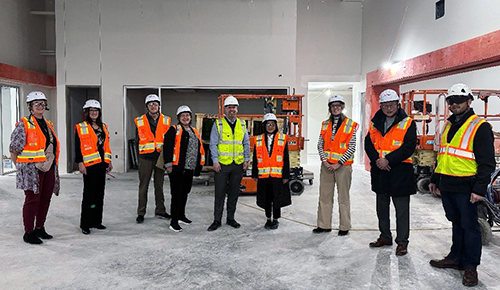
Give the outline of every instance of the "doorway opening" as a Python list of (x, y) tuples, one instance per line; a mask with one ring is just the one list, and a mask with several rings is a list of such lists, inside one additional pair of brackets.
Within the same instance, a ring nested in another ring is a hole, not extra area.
[(0, 157), (0, 161), (2, 165), (0, 168), (0, 174), (2, 175), (10, 173), (15, 171), (15, 160), (11, 160), (9, 150), (10, 136), (14, 129), (17, 121), (19, 120), (19, 88), (16, 87), (0, 85), (0, 95), (1, 99), (0, 106), (0, 112), (1, 118), (0, 131), (2, 138), (0, 146), (1, 155)]

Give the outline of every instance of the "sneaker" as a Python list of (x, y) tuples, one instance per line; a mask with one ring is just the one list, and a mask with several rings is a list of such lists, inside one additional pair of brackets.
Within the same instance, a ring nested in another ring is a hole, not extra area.
[(175, 223), (171, 223), (169, 227), (172, 231), (177, 232), (181, 232), (182, 230), (182, 229), (177, 222)]
[(143, 223), (144, 221), (144, 216), (142, 215), (138, 215), (136, 219), (136, 222), (139, 223)]
[(95, 227), (96, 229), (103, 230), (107, 228), (107, 227), (101, 224)]
[(214, 231), (218, 229), (221, 225), (221, 222), (219, 221), (214, 221), (208, 228), (207, 230), (210, 231)]
[(270, 219), (268, 219), (264, 226), (265, 229), (271, 229), (272, 225), (272, 223)]
[(36, 228), (34, 231), (37, 237), (43, 239), (51, 239), (54, 237), (46, 232), (44, 227), (41, 228)]
[(234, 220), (229, 220), (228, 219), (227, 224), (234, 228), (240, 228), (241, 225), (236, 221)]
[(89, 235), (91, 232), (89, 228), (81, 228), (82, 233), (85, 235)]
[(32, 231), (32, 232), (24, 234), (23, 239), (26, 243), (33, 244), (42, 244), (43, 242), (42, 240), (38, 238), (34, 231)]
[(314, 229), (313, 230), (312, 232), (316, 234), (323, 233), (327, 233), (331, 232), (331, 229), (326, 229), (319, 227), (318, 227)]
[(273, 229), (273, 230), (278, 228), (279, 226), (279, 221), (277, 220), (273, 220), (271, 224), (272, 224), (271, 229)]
[(339, 230), (338, 232), (338, 236), (344, 236), (348, 235), (349, 231), (347, 230), (348, 231)]
[(169, 213), (166, 213), (162, 214), (155, 214), (155, 217), (161, 219), (171, 219), (171, 215), (167, 214)]
[(184, 216), (185, 217), (180, 218), (179, 221), (187, 225), (189, 225), (193, 222), (192, 221), (188, 219), (188, 218)]

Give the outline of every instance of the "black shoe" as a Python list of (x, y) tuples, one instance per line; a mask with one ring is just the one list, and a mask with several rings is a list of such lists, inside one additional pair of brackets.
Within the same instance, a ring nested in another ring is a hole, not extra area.
[(175, 232), (181, 232), (182, 230), (183, 229), (179, 226), (178, 222), (173, 222), (171, 223), (169, 228)]
[(272, 221), (269, 219), (268, 219), (264, 226), (265, 229), (271, 229), (272, 225)]
[(191, 219), (190, 221), (187, 217), (183, 217), (179, 219), (179, 221), (187, 225), (190, 225), (192, 223)]
[(331, 232), (331, 229), (326, 229), (319, 227), (318, 227), (314, 229), (313, 230), (312, 232), (316, 234), (323, 233), (327, 233)]
[(101, 224), (95, 227), (96, 229), (103, 230), (107, 228), (107, 227)]
[(349, 231), (347, 230), (348, 231), (339, 230), (338, 232), (338, 236), (344, 236), (348, 235)]
[(81, 228), (82, 233), (85, 235), (89, 235), (91, 232), (89, 228)]
[(138, 215), (136, 219), (136, 222), (139, 223), (143, 223), (144, 221), (144, 216), (142, 215)]
[(273, 220), (271, 224), (272, 224), (271, 226), (271, 230), (272, 228), (273, 230), (278, 228), (279, 226), (279, 221), (277, 220)]
[(38, 238), (34, 231), (32, 231), (32, 232), (24, 234), (23, 239), (26, 243), (33, 244), (42, 244), (43, 242), (42, 240)]
[(234, 228), (240, 228), (241, 225), (236, 221), (234, 220), (229, 220), (228, 219), (227, 224), (233, 227)]
[(221, 222), (217, 221), (214, 221), (208, 228), (207, 230), (210, 231), (214, 231), (218, 229), (221, 225)]
[(51, 239), (54, 237), (46, 232), (44, 227), (41, 228), (36, 228), (34, 231), (37, 237), (43, 239)]
[(169, 213), (166, 213), (162, 214), (155, 214), (155, 217), (161, 219), (171, 219), (171, 215), (167, 214)]

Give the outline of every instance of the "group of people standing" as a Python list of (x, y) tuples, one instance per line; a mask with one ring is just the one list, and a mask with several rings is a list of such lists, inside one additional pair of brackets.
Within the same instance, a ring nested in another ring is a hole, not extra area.
[[(431, 191), (440, 193), (447, 219), (453, 223), (451, 252), (443, 259), (429, 261), (432, 267), (464, 270), (463, 285), (473, 286), (478, 284), (477, 270), (481, 254), (481, 234), (478, 222), (477, 205), (484, 197), (490, 176), (495, 167), (492, 126), (476, 115), (471, 107), (473, 96), (469, 86), (458, 82), (448, 90), (446, 101), (452, 114), (443, 127), (435, 170), (429, 186)], [(137, 223), (143, 223), (146, 212), (149, 183), (153, 175), (155, 198), (155, 218), (170, 219), (170, 229), (176, 232), (183, 231), (179, 223), (192, 224), (186, 215), (187, 198), (192, 186), (193, 176), (198, 176), (205, 162), (205, 152), (199, 132), (191, 124), (194, 115), (188, 106), (182, 105), (176, 110), (177, 124), (172, 125), (170, 118), (161, 113), (161, 99), (153, 94), (145, 98), (147, 112), (134, 120), (136, 125), (139, 157), (139, 183)], [(376, 194), (376, 207), (380, 236), (368, 245), (375, 248), (393, 245), (393, 240), (390, 228), (390, 205), (391, 199), (396, 211), (396, 256), (407, 255), (410, 230), (410, 196), (417, 193), (412, 157), (417, 145), (416, 124), (401, 107), (400, 98), (396, 91), (388, 88), (379, 95), (380, 108), (372, 118), (365, 140), (365, 151), (369, 159), (372, 189)], [(16, 187), (25, 191), (25, 200), (23, 208), (24, 241), (31, 244), (41, 244), (43, 239), (51, 239), (44, 226), (52, 195), (59, 193), (58, 159), (60, 146), (52, 123), (42, 115), (48, 109), (46, 96), (40, 92), (31, 92), (26, 99), (30, 115), (21, 119), (12, 134), (10, 147), (11, 159), (16, 161), (17, 170)], [(329, 118), (322, 123), (317, 149), (321, 160), (320, 185), (316, 234), (331, 232), (334, 191), (337, 186), (339, 214), (339, 236), (347, 236), (351, 229), (350, 190), (358, 124), (343, 114), (345, 102), (341, 95), (331, 96), (328, 102)], [(239, 229), (235, 214), (241, 180), (250, 163), (250, 139), (245, 122), (237, 117), (239, 101), (231, 95), (224, 102), (224, 117), (216, 120), (212, 128), (209, 147), (215, 173), (214, 219), (207, 231), (215, 231), (221, 226), (225, 200), (227, 195), (226, 224)], [(96, 100), (88, 100), (84, 106), (84, 120), (75, 126), (75, 160), (83, 177), (84, 184), (80, 226), (83, 234), (90, 234), (90, 228), (105, 229), (102, 218), (106, 173), (112, 170), (108, 128), (102, 121), (100, 103)], [(252, 177), (257, 183), (257, 205), (266, 210), (265, 229), (278, 229), (282, 207), (292, 204), (287, 182), (290, 177), (290, 166), (287, 135), (280, 132), (276, 116), (270, 112), (263, 117), (263, 134), (255, 137), (252, 165)], [(163, 185), (165, 170), (169, 176), (171, 191), (171, 216), (167, 213), (164, 203)]]

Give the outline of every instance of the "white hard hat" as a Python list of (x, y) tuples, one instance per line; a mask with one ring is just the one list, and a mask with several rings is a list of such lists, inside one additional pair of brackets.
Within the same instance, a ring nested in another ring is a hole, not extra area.
[(92, 99), (88, 99), (90, 100), (87, 100), (83, 107), (83, 109), (90, 108), (94, 108), (101, 109), (101, 105), (100, 105), (99, 101)]
[(224, 104), (224, 108), (225, 106), (234, 105), (239, 106), (239, 102), (238, 101), (235, 97), (231, 95), (232, 96), (229, 96), (225, 99)]
[(380, 94), (379, 99), (379, 103), (383, 103), (393, 101), (400, 101), (400, 99), (398, 95), (395, 90), (390, 89), (386, 89)]
[(32, 91), (34, 92), (30, 92), (27, 97), (26, 102), (29, 103), (36, 100), (43, 100), (47, 101), (45, 94), (39, 91)]
[(189, 112), (192, 116), (192, 112), (190, 108), (186, 105), (181, 105), (177, 110), (177, 111), (176, 115), (178, 116), (180, 114), (185, 112)]
[(159, 97), (155, 94), (151, 94), (147, 96), (145, 100), (145, 102), (146, 106), (149, 102), (156, 101), (161, 104), (161, 101)]
[(467, 96), (473, 99), (472, 92), (472, 91), (466, 84), (462, 83), (456, 83), (449, 88), (447, 92), (447, 99), (448, 97), (457, 96), (463, 96), (467, 97)]
[(343, 102), (341, 103), (345, 104), (344, 98), (340, 95), (333, 95), (335, 96), (331, 96), (328, 101), (328, 105), (329, 105), (334, 102)]
[(276, 121), (277, 123), (277, 118), (275, 114), (272, 113), (268, 113), (264, 115), (263, 119), (263, 123), (267, 121)]

